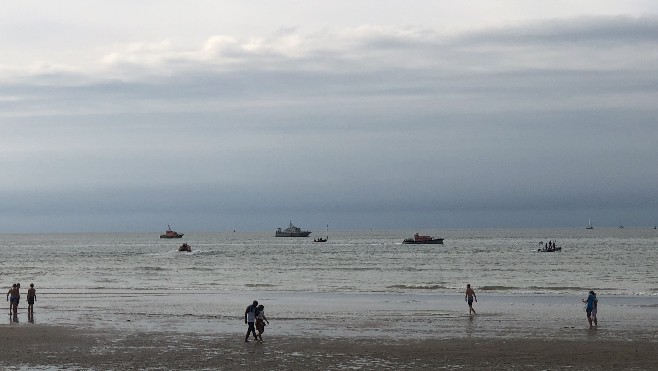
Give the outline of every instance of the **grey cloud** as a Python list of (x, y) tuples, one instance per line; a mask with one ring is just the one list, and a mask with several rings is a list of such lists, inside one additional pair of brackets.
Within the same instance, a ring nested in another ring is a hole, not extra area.
[[(236, 223), (253, 223), (250, 228), (272, 228), (297, 215), (316, 225), (406, 227), (440, 222), (447, 226), (542, 225), (577, 225), (598, 214), (609, 223), (619, 223), (619, 212), (638, 223), (655, 216), (658, 175), (653, 169), (658, 161), (655, 99), (658, 95), (654, 56), (645, 53), (647, 38), (631, 38), (655, 20), (603, 18), (550, 23), (533, 28), (520, 27), (452, 38), (422, 31), (405, 39), (405, 34), (361, 36), (351, 49), (320, 47), (295, 56), (269, 52), (234, 54), (245, 63), (222, 65), (196, 58), (164, 56), (153, 72), (144, 65), (121, 64), (106, 77), (80, 72), (42, 74), (0, 81), (3, 95), (17, 98), (0, 101), (3, 130), (11, 135), (0, 139), (0, 167), (11, 182), (0, 185), (3, 224), (21, 230), (20, 224), (64, 214), (73, 229), (78, 215), (89, 215), (88, 229), (99, 228), (119, 215), (145, 230), (154, 226), (140, 219), (188, 218), (204, 229), (215, 230)], [(571, 64), (571, 59), (589, 60), (589, 46), (568, 45), (574, 33), (612, 41), (614, 58), (602, 65)], [(556, 47), (542, 51), (549, 40)], [(11, 145), (11, 157), (3, 151)], [(511, 34), (521, 34), (518, 43)]]
[(517, 46), (528, 45), (572, 44), (576, 43), (589, 44), (610, 44), (645, 43), (654, 44), (658, 38), (658, 17), (637, 17), (618, 16), (616, 17), (579, 17), (567, 19), (549, 20), (531, 24), (508, 26), (493, 30), (489, 29), (467, 33), (452, 39), (452, 45), (487, 45), (491, 46), (504, 44)]

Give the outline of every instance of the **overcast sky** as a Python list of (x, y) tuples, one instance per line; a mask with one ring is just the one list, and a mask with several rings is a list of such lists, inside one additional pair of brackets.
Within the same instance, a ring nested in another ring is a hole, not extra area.
[(375, 1), (65, 1), (2, 1), (0, 33), (0, 232), (162, 231), (168, 224), (180, 231), (269, 231), (293, 223), (320, 233), (328, 223), (331, 229), (414, 229), (530, 227), (584, 227), (590, 217), (594, 226), (652, 226), (658, 223), (658, 1)]

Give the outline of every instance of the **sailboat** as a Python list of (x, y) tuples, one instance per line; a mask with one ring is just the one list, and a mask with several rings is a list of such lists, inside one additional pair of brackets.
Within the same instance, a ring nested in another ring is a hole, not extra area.
[(586, 229), (594, 229), (591, 224), (591, 219), (588, 219), (588, 227), (587, 225)]
[(326, 233), (326, 238), (324, 238), (324, 239), (320, 237), (315, 239), (314, 238), (314, 242), (327, 242), (328, 238), (328, 226), (327, 224)]

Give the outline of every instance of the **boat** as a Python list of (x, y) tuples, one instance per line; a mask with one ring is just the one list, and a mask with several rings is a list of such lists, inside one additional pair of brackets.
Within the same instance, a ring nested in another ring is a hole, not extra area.
[(290, 222), (289, 227), (284, 230), (280, 229), (279, 227), (275, 233), (275, 237), (307, 237), (312, 233), (309, 231), (302, 231), (301, 228), (294, 226), (290, 220)]
[(167, 239), (176, 238), (182, 238), (184, 234), (180, 234), (175, 231), (171, 230), (170, 226), (168, 224), (168, 227), (164, 234), (162, 234), (161, 233), (160, 238), (169, 238)]
[(538, 252), (554, 252), (563, 250), (560, 246), (556, 246), (554, 242), (550, 241), (549, 243), (545, 244), (543, 242), (539, 242), (539, 245), (543, 247), (537, 249)]
[(327, 233), (325, 238), (320, 237), (315, 239), (314, 238), (314, 242), (322, 243), (323, 242), (327, 242), (328, 240), (328, 224), (327, 227), (326, 231)]
[(404, 239), (402, 243), (405, 244), (443, 244), (444, 239), (442, 238), (434, 238), (430, 236), (420, 235), (417, 233), (415, 233), (413, 238)]
[(179, 247), (178, 251), (183, 252), (191, 252), (192, 250), (190, 245), (186, 243), (184, 243)]
[(538, 249), (537, 251), (540, 252), (552, 252), (561, 251), (562, 249), (561, 247), (557, 246), (558, 247), (546, 248), (546, 247)]
[(588, 219), (588, 227), (587, 225), (586, 229), (594, 229), (591, 224), (591, 219)]

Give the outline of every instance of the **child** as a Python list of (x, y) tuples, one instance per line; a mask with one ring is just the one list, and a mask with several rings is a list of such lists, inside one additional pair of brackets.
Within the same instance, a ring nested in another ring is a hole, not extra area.
[(258, 331), (258, 339), (261, 343), (263, 341), (262, 336), (263, 331), (264, 333), (265, 321), (269, 326), (269, 322), (267, 319), (264, 314), (264, 305), (259, 305), (258, 308), (259, 309), (258, 314), (256, 318), (256, 328)]

